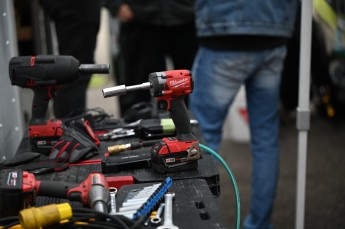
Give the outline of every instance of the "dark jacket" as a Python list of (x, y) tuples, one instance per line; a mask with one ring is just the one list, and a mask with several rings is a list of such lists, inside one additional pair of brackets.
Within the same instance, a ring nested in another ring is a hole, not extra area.
[(124, 3), (128, 3), (133, 12), (135, 17), (134, 21), (135, 20), (144, 24), (164, 26), (170, 26), (179, 25), (192, 22), (194, 23), (194, 0), (105, 0), (105, 5), (110, 11), (113, 16), (116, 16), (119, 6)]
[(51, 19), (55, 20), (62, 17), (62, 18), (67, 14), (74, 14), (74, 16), (77, 20), (85, 22), (93, 22), (100, 23), (100, 14), (101, 4), (100, 0), (40, 0), (40, 4), (47, 14)]
[(196, 0), (196, 24), (199, 37), (235, 35), (243, 35), (283, 37), (290, 37), (293, 32), (297, 0), (229, 0), (225, 1), (215, 0)]

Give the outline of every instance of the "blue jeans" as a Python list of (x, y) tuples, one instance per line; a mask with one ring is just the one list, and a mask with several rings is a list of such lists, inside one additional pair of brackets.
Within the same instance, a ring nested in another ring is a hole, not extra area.
[(249, 213), (245, 219), (243, 225), (245, 229), (262, 229), (271, 228), (271, 214), (276, 193), (276, 189), (279, 170), (279, 110), (281, 73), (286, 52), (286, 46), (272, 49), (256, 51), (226, 51), (212, 50), (202, 47), (198, 51), (192, 70), (192, 75), (194, 79), (194, 90), (190, 97), (190, 108), (198, 121), (207, 145), (218, 153), (222, 138), (222, 127), (230, 106), (241, 85), (245, 85), (251, 137), (250, 144), (253, 158), (252, 179), (252, 193)]

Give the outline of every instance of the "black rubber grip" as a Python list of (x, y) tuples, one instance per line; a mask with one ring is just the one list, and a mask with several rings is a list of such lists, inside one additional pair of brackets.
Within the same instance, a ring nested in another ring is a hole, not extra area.
[(184, 101), (184, 96), (179, 96), (176, 100), (171, 100), (170, 105), (170, 111), (171, 117), (175, 125), (177, 135), (182, 134), (190, 134), (191, 132), (190, 119), (188, 114), (189, 114)]
[(40, 183), (38, 191), (38, 195), (41, 196), (46, 196), (59, 198), (63, 198), (67, 199), (69, 198), (68, 193), (69, 190), (78, 186), (79, 184), (65, 182), (45, 181), (40, 181)]
[[(52, 97), (50, 96), (49, 92), (46, 88), (40, 87), (36, 87), (33, 89), (34, 93), (34, 94), (32, 106), (32, 119), (31, 124), (35, 124), (36, 120), (39, 120), (38, 123), (42, 122), (42, 120), (45, 120), (49, 102)], [(53, 90), (52, 93), (55, 93)]]

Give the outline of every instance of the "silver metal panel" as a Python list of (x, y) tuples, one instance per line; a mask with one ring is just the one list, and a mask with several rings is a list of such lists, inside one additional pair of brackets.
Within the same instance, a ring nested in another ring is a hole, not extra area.
[(23, 117), (20, 107), (19, 90), (16, 86), (12, 86), (9, 79), (8, 64), (11, 57), (16, 56), (18, 52), (17, 47), (17, 40), (15, 26), (14, 8), (12, 0), (1, 0), (0, 3), (0, 74), (0, 161), (7, 159), (12, 158), (16, 152), (24, 133), (23, 128), (24, 128)]

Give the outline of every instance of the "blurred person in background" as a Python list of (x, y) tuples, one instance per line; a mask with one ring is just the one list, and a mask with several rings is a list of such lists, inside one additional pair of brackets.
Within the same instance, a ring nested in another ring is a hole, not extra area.
[(192, 71), (194, 79), (194, 90), (190, 97), (190, 108), (199, 122), (206, 144), (215, 151), (219, 152), (222, 136), (222, 127), (228, 111), (241, 85), (245, 85), (251, 137), (250, 144), (253, 158), (252, 177), (252, 190), (249, 214), (245, 218), (242, 226), (246, 229), (263, 229), (272, 228), (271, 218), (276, 192), (279, 169), (279, 123), (280, 85), (282, 68), (287, 49), (287, 41), (291, 37), (294, 27), (294, 20), (296, 12), (296, 0), (258, 0), (234, 1), (196, 0), (196, 27), (200, 46), (196, 56)]
[[(100, 23), (100, 18), (101, 0), (61, 0), (57, 1), (47, 0), (40, 0), (41, 5), (45, 12), (54, 23), (57, 37), (59, 55), (70, 55), (75, 57), (82, 64), (94, 64), (94, 55)], [(73, 84), (63, 86), (57, 91), (57, 95), (53, 101), (53, 109), (56, 118), (64, 118), (81, 114), (86, 110), (87, 89), (92, 75), (84, 75), (78, 78)]]
[[(174, 69), (191, 69), (197, 47), (197, 42), (195, 28), (194, 5), (194, 0), (132, 0), (130, 1), (118, 0), (111, 1), (107, 0), (106, 4), (113, 16), (117, 17), (120, 22), (119, 43), (120, 54), (119, 55), (119, 73), (116, 77), (117, 83), (120, 85), (124, 84), (128, 86), (133, 85), (140, 84), (148, 81), (149, 73), (167, 70), (166, 61), (168, 55), (171, 59)], [(119, 97), (121, 114), (122, 115), (136, 103), (145, 102), (151, 102), (151, 96), (149, 91), (137, 91)]]

